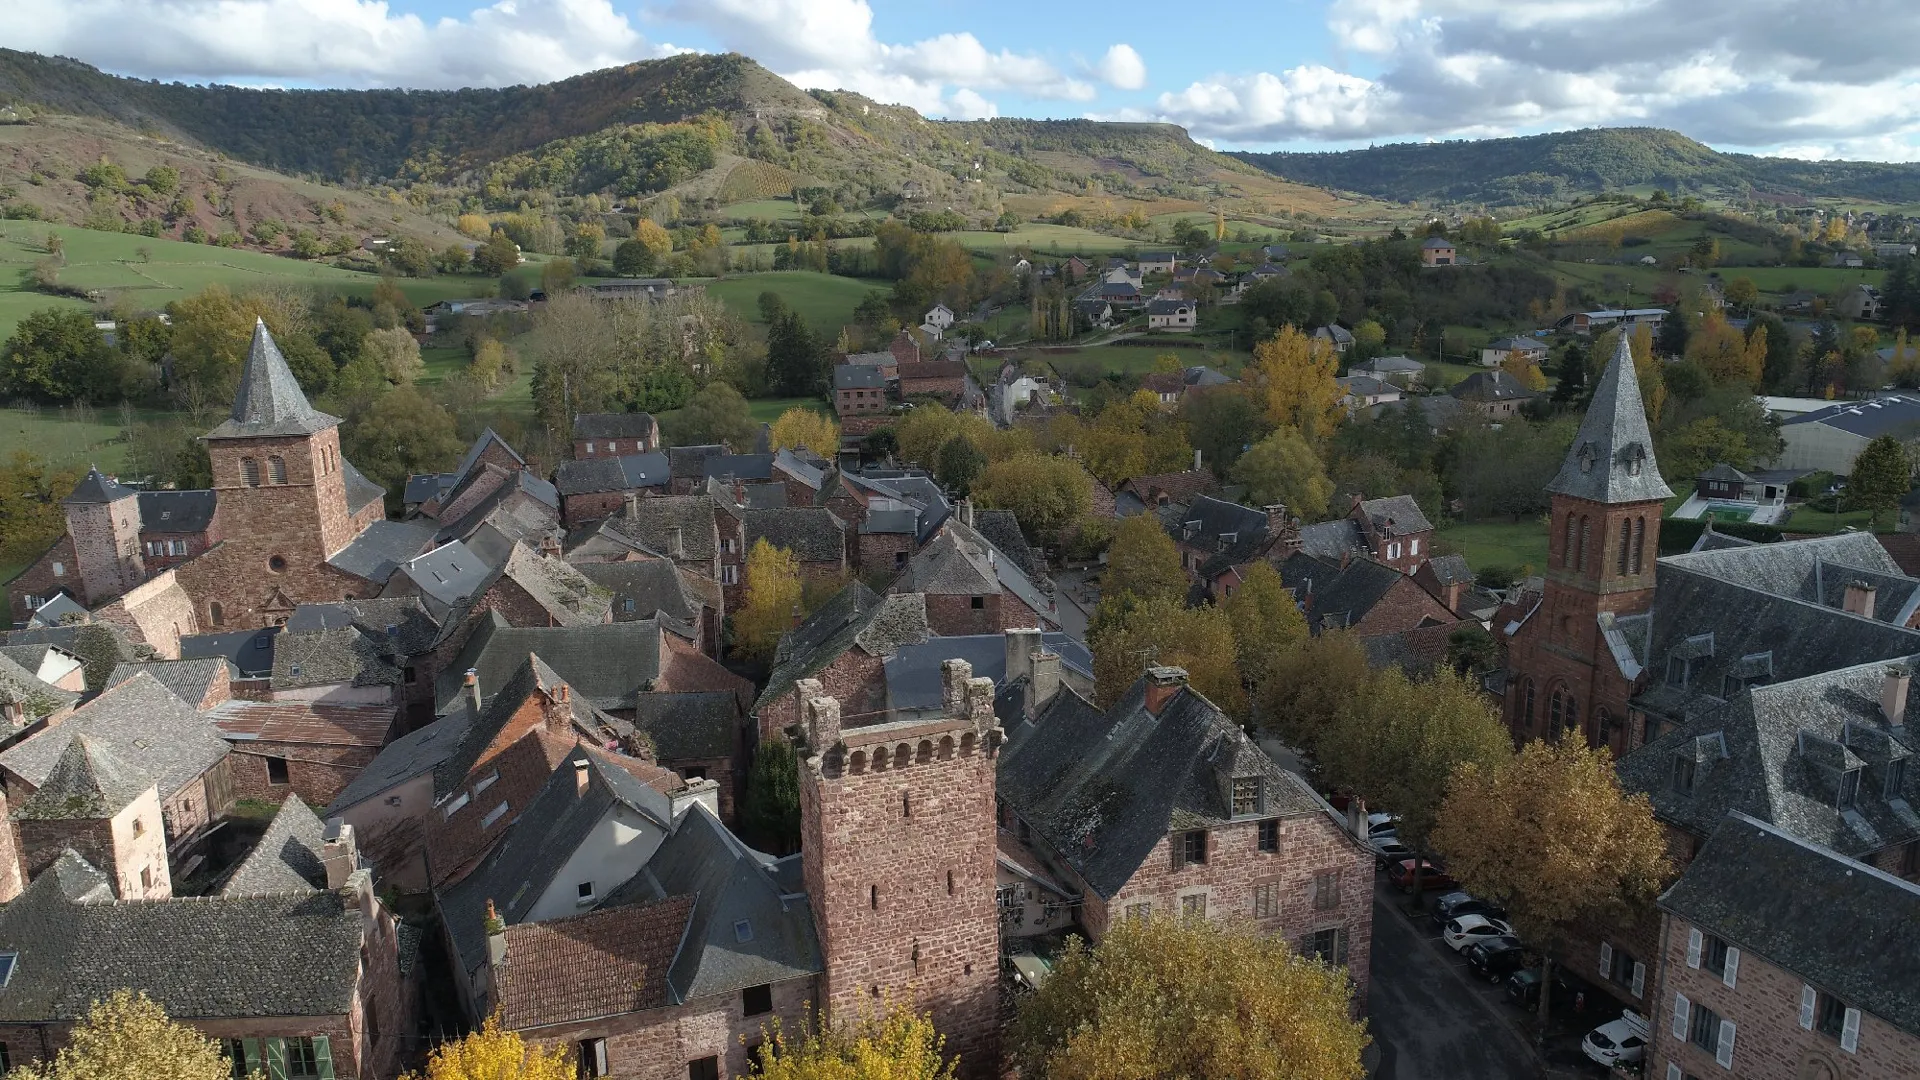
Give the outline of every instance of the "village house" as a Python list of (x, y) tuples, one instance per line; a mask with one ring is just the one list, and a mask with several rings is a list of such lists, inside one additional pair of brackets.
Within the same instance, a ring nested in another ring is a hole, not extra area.
[(716, 582), (693, 575), (668, 560), (643, 558), (627, 561), (574, 563), (575, 570), (611, 595), (610, 608), (614, 623), (655, 619), (679, 636), (698, 645), (708, 655), (717, 657), (719, 629), (724, 602)]
[(1365, 499), (1356, 494), (1349, 496), (1349, 510), (1344, 517), (1299, 527), (1301, 550), (1324, 561), (1341, 564), (1354, 557), (1363, 557), (1410, 574), (1431, 555), (1433, 526), (1412, 496)]
[(1323, 341), (1329, 344), (1337, 354), (1344, 355), (1352, 348), (1354, 341), (1351, 331), (1337, 324), (1330, 324), (1316, 328), (1311, 335), (1315, 341)]
[(1179, 333), (1191, 332), (1197, 325), (1197, 305), (1191, 299), (1177, 298), (1173, 299), (1155, 299), (1147, 305), (1148, 329)]
[(670, 464), (666, 453), (652, 452), (618, 457), (563, 462), (555, 469), (554, 485), (561, 498), (562, 519), (572, 527), (620, 512), (629, 496), (667, 495), (671, 488)]
[[(886, 414), (890, 408), (886, 379), (880, 367), (849, 363), (836, 366), (833, 370), (833, 385), (836, 415), (844, 422), (852, 419)], [(909, 366), (919, 368), (917, 363)]]
[(888, 590), (892, 593), (924, 595), (928, 627), (939, 636), (958, 636), (1037, 626), (1056, 631), (1060, 627), (1054, 602), (1015, 562), (964, 521), (950, 519), (932, 539), (908, 561), (906, 569)]
[(1181, 472), (1133, 477), (1123, 480), (1113, 491), (1113, 514), (1117, 517), (1129, 517), (1152, 508), (1187, 504), (1197, 497), (1219, 490), (1220, 482), (1211, 471), (1200, 467), (1196, 451), (1195, 468)]
[(1448, 392), (1452, 399), (1490, 419), (1497, 420), (1513, 417), (1529, 402), (1539, 396), (1505, 371), (1497, 368), (1473, 373), (1454, 385)]
[(572, 456), (576, 460), (652, 453), (660, 449), (659, 427), (652, 415), (644, 412), (626, 413), (578, 413), (573, 417)]
[(798, 686), (807, 679), (832, 692), (846, 716), (865, 716), (885, 709), (884, 660), (902, 645), (925, 642), (930, 637), (926, 597), (913, 593), (881, 596), (858, 580), (848, 585), (785, 636), (776, 647), (772, 668), (751, 711), (756, 745), (777, 738), (800, 721), (802, 703)]
[(945, 305), (937, 303), (923, 315), (922, 329), (927, 331), (935, 338), (940, 338), (955, 323), (955, 313)]
[(453, 471), (433, 474), (417, 474), (409, 476), (403, 491), (403, 508), (408, 515), (419, 513), (431, 517), (436, 516), (440, 507), (453, 489), (465, 483), (475, 470), (491, 464), (505, 470), (525, 470), (528, 466), (524, 458), (488, 427), (471, 445)]
[(1137, 260), (1137, 269), (1141, 275), (1154, 274), (1172, 274), (1179, 265), (1179, 257), (1176, 252), (1166, 251), (1149, 251), (1140, 253)]
[(1282, 561), (1278, 568), (1282, 581), (1297, 599), (1314, 634), (1342, 629), (1363, 640), (1458, 623), (1459, 617), (1406, 573), (1361, 556), (1342, 563), (1331, 563), (1299, 551)]
[(1335, 382), (1342, 392), (1339, 401), (1350, 413), (1382, 404), (1403, 401), (1405, 396), (1399, 387), (1383, 380), (1369, 375), (1350, 375), (1337, 378)]
[(1420, 250), (1422, 265), (1426, 267), (1450, 266), (1456, 264), (1457, 252), (1453, 243), (1442, 236), (1432, 236), (1423, 241)]
[(1487, 368), (1500, 368), (1509, 358), (1516, 354), (1525, 362), (1538, 366), (1543, 364), (1548, 360), (1549, 350), (1546, 344), (1537, 338), (1525, 335), (1514, 335), (1493, 340), (1480, 350), (1480, 363)]
[(964, 361), (955, 359), (902, 363), (899, 368), (899, 392), (902, 398), (921, 396), (933, 397), (951, 406), (956, 406), (965, 392), (966, 368)]

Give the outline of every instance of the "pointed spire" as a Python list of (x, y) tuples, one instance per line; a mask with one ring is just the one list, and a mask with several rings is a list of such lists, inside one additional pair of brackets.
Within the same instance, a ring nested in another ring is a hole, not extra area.
[(210, 439), (310, 435), (339, 423), (338, 418), (319, 412), (312, 407), (262, 320), (256, 317), (256, 324), (230, 418), (203, 437)]
[(75, 735), (60, 755), (45, 780), (21, 806), (15, 816), (22, 819), (57, 820), (77, 820), (110, 818), (152, 786), (152, 781), (124, 763), (87, 735)]
[(69, 496), (62, 501), (66, 505), (99, 504), (112, 503), (137, 494), (134, 490), (123, 486), (113, 479), (101, 473), (96, 466), (91, 468)]
[(1663, 500), (1673, 494), (1660, 475), (1626, 328), (1622, 328), (1615, 353), (1602, 375), (1577, 436), (1558, 474), (1546, 488), (1550, 492), (1608, 505)]

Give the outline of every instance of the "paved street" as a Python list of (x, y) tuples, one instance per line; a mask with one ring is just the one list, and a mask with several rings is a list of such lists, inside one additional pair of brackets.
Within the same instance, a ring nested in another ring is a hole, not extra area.
[(1396, 908), (1400, 899), (1382, 883), (1375, 896), (1369, 1004), (1371, 1032), (1382, 1053), (1375, 1080), (1532, 1080), (1543, 1074), (1529, 1050), (1494, 1009), (1507, 1007), (1473, 991), (1459, 966), (1437, 939), (1417, 931)]

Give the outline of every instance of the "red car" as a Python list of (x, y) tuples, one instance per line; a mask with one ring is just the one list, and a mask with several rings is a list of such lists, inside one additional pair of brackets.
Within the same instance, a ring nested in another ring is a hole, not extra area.
[[(1457, 889), (1460, 885), (1444, 869), (1426, 860), (1420, 860), (1421, 866), (1419, 885), (1423, 891), (1441, 889), (1450, 890)], [(1391, 863), (1387, 869), (1388, 880), (1394, 887), (1411, 892), (1414, 887), (1414, 859), (1408, 858)]]

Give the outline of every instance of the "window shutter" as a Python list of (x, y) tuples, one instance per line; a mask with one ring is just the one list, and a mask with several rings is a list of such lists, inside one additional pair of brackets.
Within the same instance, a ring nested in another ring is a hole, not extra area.
[(1799, 1021), (1801, 1027), (1806, 1030), (1812, 1030), (1817, 999), (1817, 992), (1809, 985), (1803, 984), (1801, 997)]
[(1730, 946), (1726, 952), (1723, 981), (1728, 988), (1734, 988), (1736, 984), (1736, 978), (1739, 961), (1739, 949)]
[(1689, 929), (1686, 965), (1689, 969), (1699, 969), (1703, 948), (1703, 934), (1697, 929)]
[(1676, 1063), (1670, 1062), (1667, 1068), (1667, 1080), (1683, 1080), (1683, 1074), (1680, 1066)]
[(1601, 942), (1600, 949), (1599, 972), (1603, 978), (1610, 977), (1612, 972), (1612, 949), (1610, 944), (1606, 942)]
[(265, 1041), (267, 1072), (268, 1080), (287, 1080), (285, 1047), (284, 1040), (280, 1038), (270, 1038)]
[(1857, 1049), (1861, 1016), (1858, 1009), (1849, 1007), (1845, 1010), (1840, 1045), (1843, 1050), (1849, 1053), (1854, 1053)]
[(1735, 1033), (1735, 1023), (1729, 1020), (1722, 1020), (1720, 1025), (1715, 1056), (1716, 1062), (1724, 1068), (1731, 1069), (1734, 1049)]
[(242, 1064), (245, 1071), (250, 1074), (263, 1069), (261, 1040), (256, 1039), (239, 1040), (243, 1060)]
[[(1347, 962), (1348, 937), (1344, 929), (1336, 933), (1336, 945), (1334, 963), (1338, 966), (1344, 967)], [(1858, 1014), (1856, 1010), (1849, 1010), (1849, 1018), (1854, 1030), (1857, 1032), (1857, 1026)]]
[(335, 1076), (331, 1058), (329, 1038), (323, 1034), (312, 1037), (315, 1064), (319, 1080), (334, 1080)]
[(1632, 995), (1637, 998), (1644, 997), (1646, 967), (1643, 963), (1635, 962), (1632, 969), (1631, 988)]
[(1683, 1041), (1687, 1038), (1690, 1013), (1690, 1000), (1684, 995), (1676, 992), (1672, 1020), (1672, 1032), (1674, 1037)]

